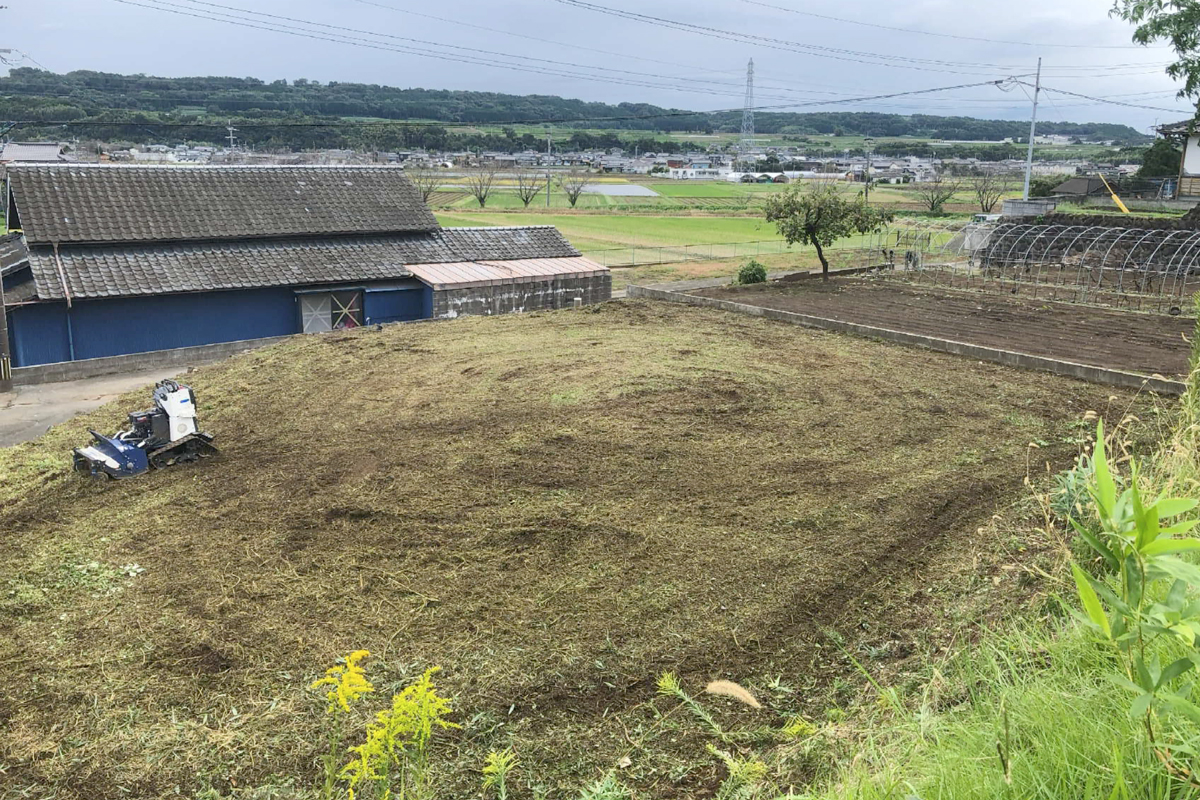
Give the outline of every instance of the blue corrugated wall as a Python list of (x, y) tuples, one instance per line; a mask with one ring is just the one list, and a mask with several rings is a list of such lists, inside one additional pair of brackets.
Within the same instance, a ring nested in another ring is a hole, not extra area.
[(8, 309), (10, 345), (14, 366), (25, 366), (69, 360), (69, 352), (66, 319), (64, 314), (65, 304), (54, 303), (20, 306)]
[(36, 303), (9, 310), (15, 366), (24, 366), (76, 359), (83, 359), (290, 334), (300, 330), (295, 295), (290, 287), (119, 299), (77, 301), (69, 311), (64, 303)]
[(431, 315), (424, 310), (427, 304), (431, 306), (431, 300), (427, 303), (425, 295), (432, 297), (432, 290), (425, 286), (418, 284), (404, 289), (385, 289), (373, 290), (368, 288), (364, 295), (364, 312), (367, 323), (383, 323), (421, 319)]
[[(15, 367), (291, 334), (301, 330), (296, 298), (292, 287), (276, 288), (157, 296), (153, 297), (76, 301), (68, 312), (65, 303), (35, 303), (9, 309), (10, 332)], [(427, 318), (432, 312), (432, 290), (414, 282), (413, 287), (367, 289), (364, 295), (364, 313), (370, 322), (391, 322)]]

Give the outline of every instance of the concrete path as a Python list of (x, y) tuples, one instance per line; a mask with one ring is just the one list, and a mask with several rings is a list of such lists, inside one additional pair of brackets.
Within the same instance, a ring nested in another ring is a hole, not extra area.
[[(150, 387), (159, 380), (180, 374), (183, 370), (176, 367), (161, 370), (18, 387), (14, 392), (0, 393), (0, 447), (10, 446), (39, 437), (51, 426), (65, 421), (78, 414), (93, 410), (121, 394), (142, 386)], [(150, 406), (149, 394), (147, 390), (144, 406)], [(134, 412), (140, 407), (127, 409)]]

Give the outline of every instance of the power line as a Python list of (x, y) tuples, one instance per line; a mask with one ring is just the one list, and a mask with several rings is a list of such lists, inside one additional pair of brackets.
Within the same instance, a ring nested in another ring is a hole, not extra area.
[[(816, 45), (698, 25), (610, 7), (580, 0), (555, 0), (562, 4), (598, 13), (662, 27), (685, 31), (700, 35), (791, 52), (795, 52), (877, 66), (899, 66), (905, 68), (939, 72), (949, 71), (964, 74), (963, 68), (984, 68), (1009, 71), (1018, 68), (1011, 65), (915, 58), (890, 54), (882, 54)], [(1120, 68), (1155, 66), (1167, 66), (1148, 62), (1135, 64), (1061, 65), (1056, 70), (1072, 70), (1111, 71)]]
[[(1075, 92), (1047, 87), (1043, 85), (1040, 89), (1045, 92), (1055, 92), (1061, 94), (1085, 99), (1100, 103), (1120, 106), (1139, 109), (1162, 111), (1172, 113), (1184, 113), (1177, 109), (1170, 109), (1166, 108), (1120, 101), (1107, 98), (1097, 97)], [(1029, 83), (1017, 80), (1016, 82), (1026, 86), (1032, 86)]]
[[(189, 3), (290, 22), (319, 29), (315, 31), (276, 22), (270, 22), (207, 9), (191, 9), (163, 0), (136, 2), (132, 0), (113, 0), (122, 4), (234, 25), (324, 41), (479, 65), (554, 76), (632, 86), (711, 95), (737, 96), (741, 92), (738, 84), (701, 78), (685, 78), (545, 59), (466, 47), (336, 26), (197, 0), (182, 0)], [(380, 38), (464, 51), (460, 54), (439, 52), (410, 46), (391, 45), (331, 31), (342, 31)], [(595, 75), (573, 71), (554, 70), (525, 63), (512, 64), (478, 56), (474, 53), (526, 62), (537, 62), (553, 66), (617, 73), (617, 77)], [(654, 78), (730, 87), (727, 91), (652, 82), (641, 78)], [(791, 94), (823, 94), (816, 90), (798, 90), (780, 87), (775, 90)], [(776, 96), (771, 99), (787, 99)]]
[(16, 53), (24, 60), (45, 71), (50, 72), (50, 70), (36, 60), (30, 55), (24, 51), (13, 48), (8, 48), (4, 49), (0, 49), (0, 62), (7, 66), (14, 66), (3, 56), (10, 53)]
[(1003, 40), (953, 34), (892, 26), (843, 18), (785, 7), (755, 0), (741, 0), (742, 2), (798, 15), (886, 30), (959, 40), (1044, 48), (1109, 49), (1129, 49), (1146, 50), (1146, 46), (1136, 45), (1096, 45), (1053, 43), (1039, 43), (1009, 40)]
[(393, 6), (371, 0), (351, 0), (364, 5), (398, 13), (479, 30), (493, 34), (497, 33), (536, 42), (568, 48), (572, 50), (591, 52), (609, 56), (640, 61), (685, 69), (711, 73), (722, 73), (727, 71), (715, 70), (710, 67), (683, 64), (636, 55), (611, 51), (590, 47), (577, 43), (561, 42), (518, 32), (471, 23), (461, 20), (443, 17)]

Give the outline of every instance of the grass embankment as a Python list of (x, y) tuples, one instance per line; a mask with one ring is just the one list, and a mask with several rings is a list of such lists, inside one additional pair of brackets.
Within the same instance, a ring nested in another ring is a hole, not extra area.
[[(3, 789), (12, 796), (97, 797), (313, 797), (323, 747), (323, 699), (305, 687), (340, 655), (365, 647), (377, 701), (354, 707), (348, 742), (385, 697), (435, 663), (462, 730), (439, 732), (432, 766), (441, 797), (473, 797), (486, 751), (512, 745), (520, 756), (519, 798), (539, 786), (562, 798), (609, 769), (646, 798), (705, 797), (726, 773), (708, 746), (766, 748), (791, 716), (806, 718), (769, 757), (772, 783), (801, 785), (860, 747), (842, 718), (860, 702), (862, 681), (829, 636), (835, 635), (871, 670), (904, 675), (913, 659), (1025, 594), (1052, 562), (1041, 544), (992, 526), (993, 512), (1020, 495), (1029, 464), (1064, 466), (1074, 455), (1083, 410), (1127, 407), (1129, 396), (1084, 383), (707, 310), (629, 301), (585, 310), (472, 319), (305, 337), (198, 370), (187, 377), (223, 453), (216, 459), (107, 485), (70, 474), (69, 449), (87, 441), (86, 427), (112, 431), (147, 400), (142, 391), (54, 429), (40, 440), (0, 452), (0, 701)], [(695, 694), (710, 678), (736, 679), (763, 700), (764, 710), (706, 699), (718, 725), (737, 732), (719, 740), (655, 691), (655, 677), (669, 669)]]

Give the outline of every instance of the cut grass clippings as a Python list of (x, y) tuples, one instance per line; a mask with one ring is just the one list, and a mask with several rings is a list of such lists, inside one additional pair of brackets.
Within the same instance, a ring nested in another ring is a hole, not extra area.
[[(763, 702), (762, 711), (716, 696), (705, 700), (720, 725), (755, 729), (851, 700), (859, 683), (826, 636), (832, 630), (892, 665), (980, 613), (955, 621), (942, 580), (979, 569), (981, 554), (1015, 546), (986, 526), (994, 511), (1021, 496), (1026, 472), (1067, 464), (1077, 452), (1075, 421), (1086, 409), (1124, 411), (1131, 396), (1085, 383), (703, 309), (628, 301), (589, 308), (300, 337), (189, 374), (205, 429), (216, 433), (220, 457), (119, 482), (95, 483), (70, 473), (70, 448), (86, 443), (88, 426), (111, 432), (148, 399), (141, 391), (0, 453), (0, 720), (0, 762), (8, 795), (64, 798), (218, 796), (310, 797), (319, 769), (323, 699), (305, 687), (339, 656), (369, 648), (368, 675), (383, 698), (434, 665), (460, 725), (434, 749), (434, 779), (445, 797), (473, 796), (486, 751), (513, 746), (522, 761), (521, 797), (538, 785), (560, 798), (622, 763), (622, 779), (654, 799), (711, 794), (724, 773), (704, 734), (655, 695), (655, 677), (670, 669), (694, 696), (712, 680), (733, 680)], [(998, 602), (1021, 591), (1014, 572), (955, 588), (976, 603)], [(784, 768), (794, 782), (815, 774), (821, 759), (797, 749)]]

